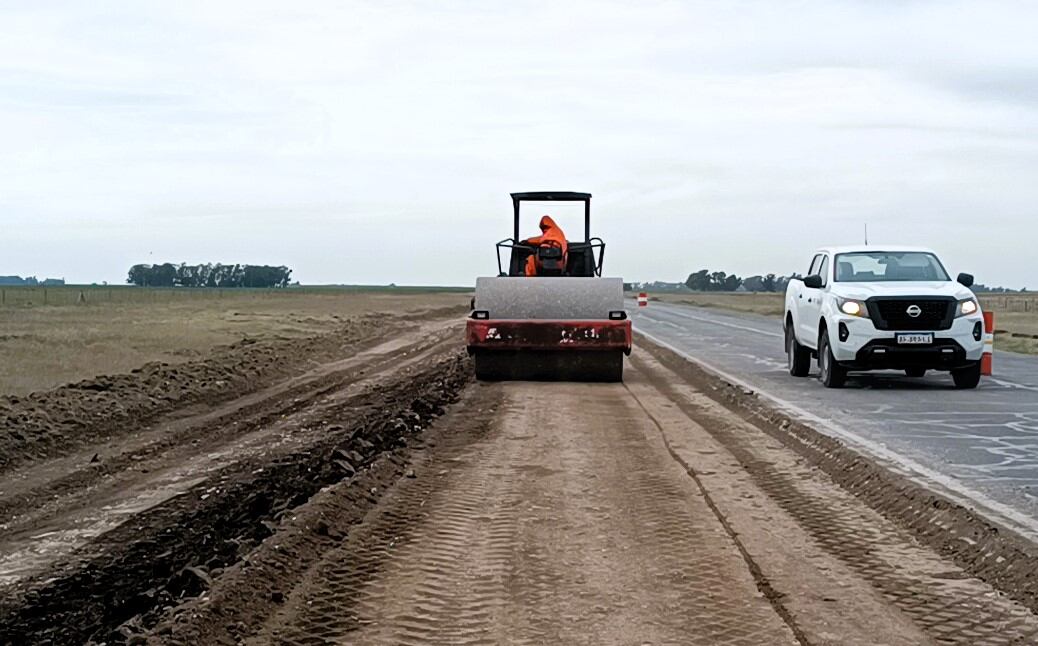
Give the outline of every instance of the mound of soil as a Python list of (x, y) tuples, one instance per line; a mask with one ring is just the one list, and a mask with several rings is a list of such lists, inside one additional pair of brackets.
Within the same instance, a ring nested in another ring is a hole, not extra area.
[[(0, 601), (0, 644), (45, 643), (57, 644), (106, 643), (142, 643), (142, 632), (154, 626), (176, 606), (207, 591), (226, 569), (243, 561), (256, 546), (279, 531), (279, 525), (324, 487), (344, 481), (354, 484), (342, 502), (357, 518), (376, 501), (372, 487), (382, 487), (398, 474), (410, 445), (419, 442), (422, 431), (452, 403), (472, 377), (471, 363), (462, 351), (451, 351), (409, 368), (334, 407), (319, 410), (304, 424), (323, 429), (302, 445), (292, 444), (237, 463), (214, 474), (184, 494), (143, 513), (97, 539), (64, 566), (19, 586), (8, 599)], [(317, 538), (332, 540), (328, 522), (312, 529)]]
[(405, 318), (379, 314), (372, 314), (347, 321), (333, 332), (307, 338), (266, 340), (245, 339), (233, 344), (216, 348), (208, 358), (172, 365), (162, 362), (149, 363), (126, 374), (102, 376), (23, 397), (0, 397), (0, 473), (29, 461), (63, 455), (84, 444), (124, 434), (164, 413), (200, 402), (217, 403), (241, 396), (299, 371), (309, 363), (324, 356), (344, 356), (350, 348), (361, 346), (365, 341), (391, 334), (407, 324)]

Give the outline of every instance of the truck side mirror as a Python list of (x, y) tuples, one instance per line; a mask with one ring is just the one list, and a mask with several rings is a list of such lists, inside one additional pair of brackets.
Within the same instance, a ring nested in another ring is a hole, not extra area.
[(966, 273), (959, 273), (957, 278), (957, 282), (968, 288), (972, 287), (974, 283), (974, 276), (970, 274)]
[(809, 288), (818, 289), (823, 287), (823, 280), (821, 276), (817, 274), (806, 276), (803, 280), (805, 286)]

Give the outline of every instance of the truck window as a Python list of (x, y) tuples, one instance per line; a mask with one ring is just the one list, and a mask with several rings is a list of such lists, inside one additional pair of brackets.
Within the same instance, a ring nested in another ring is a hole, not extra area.
[(941, 263), (933, 254), (926, 252), (892, 252), (877, 251), (873, 252), (858, 252), (838, 254), (836, 258), (836, 281), (841, 282), (885, 282), (908, 281), (947, 281), (951, 280)]
[(820, 265), (820, 259), (822, 258), (822, 254), (817, 254), (812, 260), (808, 271), (806, 275), (814, 275), (817, 271)]
[(822, 278), (823, 287), (828, 284), (828, 273), (829, 265), (828, 256), (823, 256), (821, 266), (818, 272)]

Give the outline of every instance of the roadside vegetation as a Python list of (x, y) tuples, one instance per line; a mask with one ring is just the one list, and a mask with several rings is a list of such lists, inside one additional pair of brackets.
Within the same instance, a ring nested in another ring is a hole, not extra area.
[(126, 282), (141, 287), (240, 288), (283, 288), (289, 285), (292, 270), (284, 266), (251, 265), (210, 263), (195, 265), (164, 263), (159, 265), (138, 264), (130, 268)]

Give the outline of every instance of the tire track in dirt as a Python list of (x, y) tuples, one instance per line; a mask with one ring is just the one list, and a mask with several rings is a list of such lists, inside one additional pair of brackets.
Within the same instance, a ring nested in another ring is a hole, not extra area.
[[(364, 389), (333, 394), (295, 416), (294, 421), (284, 421), (286, 438), (254, 455), (237, 456), (238, 461), (207, 476), (207, 480), (181, 495), (141, 513), (87, 545), (46, 577), (25, 581), (0, 604), (0, 643), (80, 643), (88, 637), (118, 643), (154, 621), (157, 613), (180, 597), (196, 595), (209, 585), (207, 571), (223, 571), (274, 530), (285, 513), (303, 503), (321, 487), (363, 471), (378, 456), (404, 447), (408, 435), (442, 412), (442, 405), (457, 395), (459, 389), (470, 377), (470, 364), (456, 350), (456, 340), (440, 341), (404, 361), (398, 359), (390, 372), (372, 377)], [(122, 635), (112, 630), (132, 618)]]
[(251, 644), (490, 644), (599, 643), (794, 644), (796, 639), (758, 590), (739, 553), (683, 470), (670, 459), (653, 427), (621, 386), (513, 383), (479, 388), (500, 390), (506, 402), (495, 426), (477, 442), (463, 439), (441, 446), (431, 467), (435, 474), (402, 483), (341, 547), (326, 556)]
[[(88, 462), (85, 468), (51, 480), (42, 479), (36, 487), (15, 497), (10, 504), (22, 512), (7, 518), (0, 533), (0, 580), (5, 586), (29, 575), (105, 531), (213, 476), (214, 471), (284, 444), (306, 442), (307, 428), (320, 428), (321, 412), (337, 406), (388, 372), (397, 371), (456, 345), (455, 330), (436, 324), (405, 339), (394, 339), (342, 360), (321, 365), (304, 375), (206, 413), (187, 417), (142, 433), (138, 442), (122, 444), (111, 450), (120, 452), (96, 463)], [(39, 466), (44, 474), (55, 471), (50, 463)], [(28, 480), (32, 473), (14, 474)]]
[[(1038, 620), (1025, 608), (999, 596), (992, 588), (920, 547), (904, 533), (849, 494), (820, 479), (803, 465), (789, 461), (790, 455), (767, 450), (768, 436), (699, 392), (675, 386), (674, 373), (667, 373), (650, 357), (636, 356), (631, 363), (654, 387), (708, 433), (741, 464), (759, 490), (795, 520), (825, 552), (835, 556), (875, 588), (937, 643), (967, 646), (997, 646), (1038, 643)], [(694, 475), (694, 467), (671, 448), (672, 455)]]
[[(124, 437), (125, 429), (110, 441), (91, 446), (73, 455), (44, 461), (0, 475), (0, 517), (8, 518), (30, 508), (39, 513), (39, 498), (49, 499), (61, 494), (82, 491), (95, 480), (151, 458), (155, 454), (193, 441), (215, 443), (225, 434), (239, 435), (300, 411), (326, 395), (383, 371), (414, 352), (425, 350), (451, 335), (442, 331), (453, 321), (443, 321), (409, 329), (407, 334), (387, 339), (382, 336), (369, 337), (344, 349), (348, 357), (319, 363), (302, 373), (228, 402), (213, 402), (211, 407), (195, 405), (174, 412), (142, 428), (131, 425), (129, 435)], [(384, 335), (400, 328), (397, 323), (383, 330)]]
[(150, 362), (126, 374), (105, 375), (22, 397), (0, 396), (0, 474), (26, 464), (67, 455), (75, 449), (110, 438), (121, 438), (145, 424), (151, 424), (162, 417), (194, 405), (209, 405), (247, 396), (261, 387), (284, 381), (304, 370), (311, 360), (342, 356), (344, 352), (408, 327), (404, 317), (373, 313), (345, 321), (339, 329), (315, 336), (292, 339), (244, 339), (231, 345), (213, 348), (206, 358), (172, 365), (164, 362)]
[[(449, 457), (421, 468), (419, 478), (402, 483), (383, 500), (384, 512), (373, 515), (308, 575), (310, 579), (275, 618), (267, 632), (256, 643), (300, 644), (350, 642), (350, 635), (363, 630), (375, 631), (372, 643), (427, 644), (432, 634), (451, 644), (497, 643), (484, 641), (481, 630), (499, 604), (496, 579), (502, 577), (512, 554), (507, 542), (514, 533), (514, 517), (502, 513), (496, 501), (518, 504), (517, 491), (488, 466), (485, 448), (474, 446), (471, 434), (446, 435), (436, 451)], [(474, 466), (478, 469), (468, 489), (445, 497), (445, 487), (455, 470)], [(394, 560), (397, 556), (415, 548), (417, 543), (430, 546), (418, 562), (407, 561), (404, 570)], [(477, 562), (484, 571), (478, 576), (466, 578), (464, 586), (453, 584), (451, 576)], [(398, 579), (390, 590), (380, 582), (387, 578)]]

